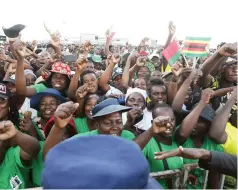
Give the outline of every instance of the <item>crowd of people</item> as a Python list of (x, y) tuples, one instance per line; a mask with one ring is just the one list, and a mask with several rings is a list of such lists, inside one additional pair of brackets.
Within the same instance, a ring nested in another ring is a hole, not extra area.
[[(176, 27), (169, 27), (167, 43), (161, 48), (152, 48), (147, 45), (148, 38), (144, 38), (137, 47), (127, 44), (123, 46), (112, 46), (110, 31), (106, 33), (106, 46), (93, 45), (88, 41), (82, 44), (63, 45), (56, 34), (51, 35), (51, 41), (45, 47), (38, 45), (36, 41), (29, 43), (22, 42), (19, 35), (14, 38), (10, 36), (8, 40), (0, 50), (0, 176), (0, 189), (19, 189), (37, 187), (60, 188), (155, 188), (147, 183), (149, 173), (170, 170), (181, 169), (184, 164), (197, 163), (199, 158), (205, 157), (211, 159), (210, 151), (222, 152), (237, 156), (237, 44), (222, 43), (216, 51), (208, 53), (207, 57), (200, 57), (195, 66), (192, 59), (181, 55), (174, 64), (169, 64), (162, 54), (163, 50), (168, 46), (175, 35)], [(205, 171), (202, 166), (190, 171), (186, 183), (186, 189), (199, 189), (203, 187)], [(218, 189), (221, 177), (221, 170), (210, 168), (206, 189)], [(236, 184), (236, 174), (226, 173), (224, 188), (234, 188)], [(156, 180), (166, 190), (173, 188), (172, 178)], [(107, 139), (106, 135), (114, 136)], [(94, 139), (95, 135), (102, 138)], [(127, 139), (122, 142), (120, 138)]]

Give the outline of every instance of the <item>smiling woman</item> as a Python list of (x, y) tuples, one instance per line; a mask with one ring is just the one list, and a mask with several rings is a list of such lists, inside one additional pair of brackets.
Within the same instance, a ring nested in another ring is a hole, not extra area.
[(45, 125), (50, 119), (56, 110), (59, 104), (66, 102), (66, 99), (62, 96), (60, 95), (59, 91), (56, 90), (51, 88), (49, 88), (44, 91), (40, 93), (38, 93), (31, 98), (30, 104), (31, 108), (35, 109), (36, 110), (40, 112), (41, 117), (38, 117), (34, 119), (33, 125), (35, 126), (35, 130), (37, 131), (38, 135), (37, 137), (41, 137), (45, 135), (41, 132), (43, 132), (43, 128)]

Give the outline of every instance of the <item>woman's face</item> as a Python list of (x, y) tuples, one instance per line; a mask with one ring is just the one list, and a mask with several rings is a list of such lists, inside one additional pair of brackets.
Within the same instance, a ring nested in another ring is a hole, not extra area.
[(127, 97), (126, 105), (130, 107), (137, 108), (139, 108), (143, 110), (145, 109), (146, 103), (144, 97), (142, 96), (143, 95), (137, 92), (132, 92), (134, 93), (130, 94), (128, 98)]
[(237, 66), (236, 64), (232, 64), (234, 65), (226, 66), (224, 69), (223, 76), (225, 80), (227, 80), (229, 82), (233, 83), (237, 81)]
[(89, 88), (88, 92), (91, 93), (95, 93), (98, 89), (98, 82), (96, 77), (95, 74), (91, 73), (84, 75), (83, 78), (83, 84), (87, 84)]
[(117, 136), (120, 136), (123, 129), (122, 116), (121, 112), (115, 112), (117, 113), (112, 113), (108, 115), (104, 116), (100, 118), (96, 119), (98, 132), (101, 134)]
[(8, 99), (0, 98), (0, 121), (7, 120), (9, 110), (9, 106)]
[(197, 137), (201, 137), (205, 135), (207, 132), (210, 126), (209, 122), (203, 119), (199, 118), (196, 126), (192, 131), (191, 134), (191, 136)]
[(64, 90), (66, 87), (67, 82), (68, 78), (68, 76), (63, 74), (56, 73), (52, 73), (52, 77), (51, 84), (53, 88), (59, 91)]
[(142, 78), (146, 80), (146, 81), (149, 80), (150, 76), (150, 72), (148, 68), (146, 67), (141, 67), (138, 72), (138, 78)]
[(35, 76), (31, 74), (27, 74), (26, 76), (25, 74), (26, 80), (26, 85), (29, 86), (34, 85), (36, 80)]
[(171, 127), (171, 131), (164, 133), (166, 132), (162, 133), (161, 134), (161, 135), (168, 138), (172, 137), (175, 131), (176, 120), (175, 117), (173, 110), (170, 108), (166, 107), (162, 108), (164, 107), (160, 108), (158, 108), (154, 111), (153, 112), (153, 119), (159, 116), (169, 116), (171, 119), (171, 124), (170, 122)]
[(40, 111), (42, 118), (46, 119), (50, 119), (52, 115), (53, 115), (57, 108), (59, 104), (59, 102), (56, 97), (50, 96), (45, 96), (41, 99), (40, 104)]
[(122, 75), (117, 75), (113, 80), (114, 86), (119, 89), (122, 89), (123, 88), (122, 81)]
[(162, 86), (156, 85), (157, 86), (152, 86), (151, 91), (151, 98), (150, 96), (153, 105), (154, 103), (155, 105), (159, 103), (159, 104), (163, 103), (167, 103), (167, 96), (166, 87), (161, 85)]
[(135, 88), (139, 88), (145, 90), (147, 90), (147, 87), (145, 79), (141, 78), (137, 79), (134, 81), (134, 86)]
[(88, 99), (85, 104), (85, 111), (84, 109), (86, 117), (91, 119), (92, 118), (92, 114), (91, 112), (94, 106), (96, 105), (99, 98), (97, 95), (91, 95)]

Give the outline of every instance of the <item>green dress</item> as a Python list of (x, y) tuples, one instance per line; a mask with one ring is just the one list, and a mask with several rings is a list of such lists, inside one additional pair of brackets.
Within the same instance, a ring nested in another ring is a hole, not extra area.
[[(162, 160), (155, 160), (154, 157), (154, 152), (161, 152), (161, 151), (157, 142), (154, 138), (152, 138), (145, 147), (142, 152), (148, 161), (150, 166), (150, 172), (157, 172), (164, 171), (165, 169), (164, 165)], [(183, 165), (183, 161), (181, 157), (170, 157), (172, 158), (167, 158), (166, 160), (168, 164), (169, 170), (177, 169), (181, 169)], [(172, 143), (172, 145), (166, 145), (162, 143), (159, 143), (162, 150), (163, 151), (167, 151), (177, 149), (178, 147), (176, 143), (173, 138)], [(162, 179), (157, 181), (166, 189), (168, 189), (168, 186), (166, 180)]]
[[(202, 168), (198, 168), (194, 170), (193, 170), (189, 173), (197, 178), (197, 182), (195, 186), (191, 184), (188, 184), (186, 185), (187, 189), (202, 189), (202, 186), (204, 179), (205, 170), (201, 169)], [(202, 145), (202, 146), (199, 148), (208, 150), (213, 151), (223, 152), (223, 149), (221, 145), (219, 144), (217, 144), (208, 137), (206, 136)], [(190, 136), (183, 145), (183, 148), (197, 148), (194, 143)], [(184, 157), (183, 162), (184, 160), (184, 164), (196, 163), (199, 161), (197, 160), (185, 159)]]
[(44, 163), (43, 160), (43, 155), (44, 141), (40, 141), (40, 149), (41, 147), (40, 151), (37, 156), (33, 161), (32, 176), (33, 183), (33, 187), (41, 187), (41, 176), (43, 168)]
[[(129, 131), (125, 130), (123, 130), (120, 136), (121, 137), (129, 140), (133, 140), (135, 137), (135, 135)], [(75, 138), (83, 136), (84, 136), (99, 135), (97, 130), (93, 130), (93, 131), (88, 132), (76, 135), (73, 137), (71, 138)]]
[(77, 132), (80, 133), (85, 133), (90, 131), (88, 127), (87, 120), (87, 118), (85, 117), (81, 118), (75, 118), (74, 121), (76, 128)]
[(30, 180), (29, 178), (30, 172), (31, 167), (32, 169), (32, 165), (28, 166), (24, 166), (21, 161), (20, 154), (20, 148), (18, 145), (17, 147), (13, 147), (9, 148), (2, 163), (0, 165), (0, 189), (21, 189), (30, 188), (31, 186)]

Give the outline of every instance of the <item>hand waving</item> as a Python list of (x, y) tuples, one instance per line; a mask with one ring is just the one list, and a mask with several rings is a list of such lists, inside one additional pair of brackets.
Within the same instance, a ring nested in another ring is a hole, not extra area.
[(84, 50), (84, 51), (89, 52), (91, 49), (92, 45), (90, 41), (86, 41), (83, 46)]
[(15, 41), (13, 45), (14, 48), (16, 52), (18, 57), (20, 58), (24, 58), (26, 51), (26, 47), (25, 43), (24, 43), (19, 39)]
[(55, 126), (62, 129), (66, 127), (70, 120), (71, 120), (74, 113), (76, 111), (79, 106), (79, 104), (78, 103), (74, 103), (71, 101), (72, 102), (67, 102), (59, 105), (57, 109), (54, 114), (55, 120)]
[(51, 35), (51, 44), (55, 47), (59, 47), (60, 45), (60, 36), (59, 32), (55, 32), (55, 33)]
[(109, 55), (107, 59), (108, 59), (109, 63), (110, 65), (111, 63), (115, 65), (120, 62), (120, 58), (119, 54), (112, 54), (114, 55)]
[(79, 57), (76, 62), (77, 66), (77, 68), (79, 71), (83, 71), (87, 66), (88, 61), (86, 57), (85, 59), (85, 56), (82, 54), (80, 54)]
[(170, 21), (169, 24), (169, 31), (170, 35), (174, 35), (176, 31), (176, 27), (172, 21)]
[(0, 122), (0, 139), (1, 141), (9, 139), (13, 137), (17, 134), (17, 129), (16, 129), (11, 121), (4, 121)]
[(146, 62), (146, 58), (143, 56), (141, 56), (137, 58), (136, 65), (140, 67), (144, 66)]
[(183, 65), (178, 61), (174, 64), (173, 65), (171, 69), (172, 72), (174, 76), (179, 77), (180, 74), (183, 68)]

